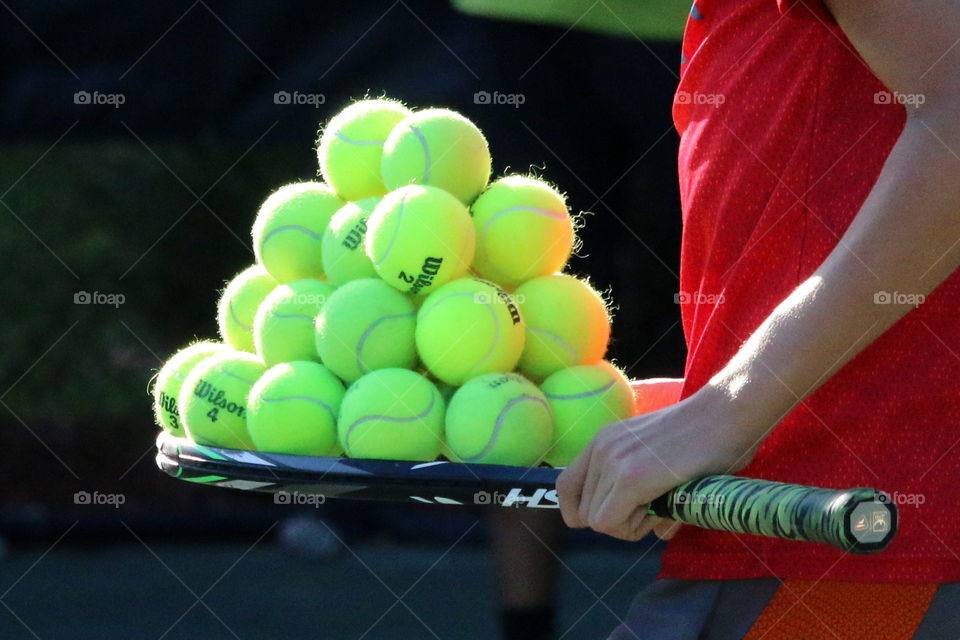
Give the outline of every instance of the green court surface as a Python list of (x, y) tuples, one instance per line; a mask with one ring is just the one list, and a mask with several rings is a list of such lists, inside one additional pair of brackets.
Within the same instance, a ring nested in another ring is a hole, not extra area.
[[(137, 543), (92, 547), (59, 545), (44, 556), (45, 549), (13, 550), (1, 561), (0, 638), (7, 640), (31, 639), (118, 640), (168, 638), (286, 640), (312, 638), (360, 639), (437, 638), (450, 639), (497, 638), (494, 578), (488, 550), (476, 545), (413, 547), (380, 541), (341, 549), (339, 555), (327, 560), (306, 560), (274, 546), (269, 535), (257, 544), (256, 539), (221, 544)], [(618, 550), (574, 551), (565, 557), (560, 579), (558, 635), (568, 640), (604, 637), (624, 614), (634, 593), (654, 576), (658, 554), (645, 545), (628, 554)]]

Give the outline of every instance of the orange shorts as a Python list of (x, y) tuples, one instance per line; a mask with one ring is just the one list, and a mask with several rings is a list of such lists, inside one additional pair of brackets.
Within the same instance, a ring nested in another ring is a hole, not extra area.
[(777, 590), (746, 636), (744, 640), (794, 640), (802, 638), (829, 638), (837, 640), (864, 640), (868, 638), (880, 638), (892, 640), (908, 640), (914, 637), (929, 608), (938, 588), (937, 584), (918, 584), (862, 583), (827, 581), (786, 580)]
[(661, 579), (649, 584), (635, 599), (627, 616), (610, 636), (610, 640), (633, 640), (637, 638), (721, 640), (850, 640), (935, 640), (960, 638), (960, 582), (941, 584), (890, 584), (757, 578), (741, 580), (695, 580)]

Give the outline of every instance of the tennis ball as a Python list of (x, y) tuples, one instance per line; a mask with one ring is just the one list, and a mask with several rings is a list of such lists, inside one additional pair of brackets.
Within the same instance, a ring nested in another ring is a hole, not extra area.
[(334, 117), (324, 129), (318, 143), (317, 153), (322, 176), (344, 200), (350, 201), (384, 195), (387, 191), (382, 179), (380, 169), (384, 143), (392, 129), (412, 111), (397, 102), (381, 99), (359, 101), (347, 107)]
[(240, 449), (252, 449), (253, 445), (247, 429), (247, 401), (251, 388), (267, 369), (255, 355), (241, 351), (225, 351), (203, 359), (188, 375), (182, 386), (178, 400), (187, 437), (199, 444)]
[(545, 460), (553, 466), (566, 466), (574, 460), (601, 428), (609, 424), (628, 418), (635, 413), (634, 395), (628, 381), (622, 372), (607, 361), (602, 361), (597, 365), (579, 365), (562, 369), (552, 374), (542, 383), (541, 388), (552, 410), (555, 423), (554, 439)]
[(278, 284), (262, 266), (254, 265), (241, 272), (230, 281), (220, 298), (217, 317), (220, 335), (227, 344), (238, 350), (254, 352), (253, 323), (258, 306)]
[(416, 310), (410, 299), (378, 278), (371, 278), (351, 281), (335, 291), (321, 308), (315, 324), (316, 350), (322, 362), (335, 374), (350, 384), (373, 370), (389, 368), (412, 368), (416, 364), (415, 331)]
[(435, 386), (424, 377), (410, 370), (392, 368), (374, 371), (360, 378), (349, 387), (341, 405), (338, 426), (339, 441), (348, 456), (360, 458), (430, 461), (439, 455), (443, 432), (444, 402)]
[(364, 243), (368, 219), (380, 198), (368, 198), (357, 202), (348, 203), (334, 214), (322, 238), (322, 261), (327, 279), (337, 287), (353, 280), (378, 276), (372, 262), (365, 252)]
[(553, 421), (549, 405), (542, 392), (531, 382), (522, 376), (512, 373), (491, 373), (472, 379), (456, 391), (449, 404), (445, 422), (446, 441), (456, 458), (463, 462), (529, 466), (537, 465), (546, 453), (553, 437)]
[(596, 364), (603, 358), (610, 338), (610, 320), (603, 298), (587, 283), (567, 274), (554, 274), (532, 279), (517, 288), (514, 294), (526, 324), (526, 337), (524, 351), (520, 359), (520, 370), (532, 379), (540, 380), (563, 368), (580, 364)]
[(369, 219), (366, 240), (366, 253), (372, 259), (375, 270), (384, 281), (401, 291), (423, 296), (443, 284), (463, 276), (473, 258), (475, 245), (475, 231), (467, 209), (455, 198), (441, 189), (429, 186), (409, 185), (391, 192), (377, 205)]
[(252, 387), (248, 400), (248, 429), (251, 439), (257, 450), (266, 452), (320, 456), (335, 456), (341, 454), (336, 431), (336, 420), (345, 390), (340, 380), (323, 365), (309, 361), (296, 361), (272, 366)]
[(563, 269), (572, 251), (574, 242), (574, 225), (563, 196), (543, 181), (523, 176), (508, 176), (495, 181), (479, 196), (470, 208), (477, 234), (477, 246), (472, 269), (479, 275), (511, 289), (532, 278), (557, 272)]
[(179, 437), (185, 436), (181, 416), (178, 407), (178, 397), (184, 381), (191, 370), (205, 358), (227, 350), (227, 346), (217, 342), (203, 341), (191, 345), (177, 352), (161, 368), (153, 385), (154, 408), (157, 424), (167, 431)]
[(305, 278), (318, 278), (324, 275), (322, 259), (322, 236), (332, 215), (345, 204), (328, 185), (316, 182), (301, 182), (284, 186), (272, 193), (260, 207), (252, 231), (254, 249), (257, 260), (281, 284)]
[[(444, 401), (445, 406), (449, 406), (449, 403), (453, 395), (459, 387), (453, 386), (439, 380), (434, 383)], [(456, 458), (455, 457), (445, 439), (440, 446), (440, 456), (444, 459), (452, 461)]]
[(451, 385), (459, 385), (484, 373), (512, 371), (516, 367), (524, 347), (525, 327), (519, 310), (512, 297), (493, 283), (473, 278), (464, 278), (444, 285), (429, 295), (417, 313), (416, 334), (417, 349), (423, 362), (435, 377)]
[(439, 187), (451, 193), (465, 204), (470, 204), (486, 186), (491, 173), (491, 157), (486, 139), (474, 123), (454, 111), (434, 108), (416, 112), (401, 120), (390, 133), (384, 144), (380, 171), (387, 189), (394, 189), (410, 183)]
[(335, 289), (332, 285), (315, 279), (303, 279), (276, 287), (265, 299), (258, 309), (254, 321), (254, 340), (257, 353), (267, 366), (298, 360), (318, 360), (314, 340), (314, 321), (324, 303)]

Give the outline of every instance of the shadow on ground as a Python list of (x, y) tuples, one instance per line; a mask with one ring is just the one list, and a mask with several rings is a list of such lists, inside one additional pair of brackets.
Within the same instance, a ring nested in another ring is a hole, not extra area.
[[(339, 639), (496, 638), (495, 583), (487, 549), (477, 545), (419, 546), (370, 540), (322, 560), (304, 558), (284, 550), (268, 534), (261, 539), (199, 544), (153, 542), (89, 546), (58, 546), (44, 556), (45, 549), (11, 551), (0, 564), (4, 610), (0, 611), (0, 639), (128, 640), (132, 638), (267, 639), (335, 638)], [(561, 574), (559, 632), (565, 640), (605, 637), (625, 612), (631, 596), (655, 574), (659, 554), (645, 546), (635, 546), (627, 553), (617, 550), (577, 550), (564, 557), (567, 570)]]

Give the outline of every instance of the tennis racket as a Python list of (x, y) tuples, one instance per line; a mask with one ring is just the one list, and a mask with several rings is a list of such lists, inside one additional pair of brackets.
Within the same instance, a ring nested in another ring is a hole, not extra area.
[[(168, 475), (187, 481), (235, 489), (273, 493), (278, 504), (313, 503), (320, 497), (427, 503), (445, 505), (488, 505), (500, 507), (558, 509), (555, 483), (561, 469), (444, 462), (414, 462), (297, 456), (217, 448), (201, 445), (162, 431), (157, 441), (157, 465)], [(897, 530), (897, 510), (887, 494), (871, 488), (834, 490), (715, 474), (686, 483), (653, 501), (649, 513), (703, 528), (828, 544), (854, 554), (870, 554), (886, 548)]]

